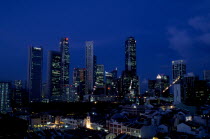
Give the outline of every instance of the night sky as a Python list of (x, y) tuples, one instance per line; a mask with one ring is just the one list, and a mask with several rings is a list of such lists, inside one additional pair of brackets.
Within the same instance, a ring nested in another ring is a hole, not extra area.
[(124, 69), (124, 42), (129, 36), (133, 36), (137, 41), (137, 71), (140, 78), (143, 89), (148, 79), (154, 79), (158, 73), (169, 75), (171, 76), (171, 61), (176, 60), (183, 59), (187, 61), (187, 72), (193, 72), (197, 75), (201, 76), (203, 70), (210, 70), (210, 0), (102, 0), (37, 0), (1, 0), (0, 5), (0, 80), (5, 80), (26, 79), (27, 75), (28, 46), (42, 46), (44, 49), (44, 60), (43, 79), (46, 80), (47, 54), (49, 50), (59, 50), (59, 42), (61, 37), (67, 37), (70, 39), (71, 69), (71, 74), (74, 67), (84, 67), (85, 63), (85, 41), (90, 40), (94, 40), (94, 52), (98, 59), (98, 64), (104, 64), (106, 72), (112, 70), (117, 66), (120, 72)]

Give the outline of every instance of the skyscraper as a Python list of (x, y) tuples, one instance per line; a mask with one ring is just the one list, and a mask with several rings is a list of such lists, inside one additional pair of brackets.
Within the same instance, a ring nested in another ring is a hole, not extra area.
[(204, 70), (203, 73), (204, 80), (210, 81), (210, 70)]
[(95, 82), (96, 88), (104, 88), (104, 65), (100, 64), (100, 66), (98, 63), (96, 70), (97, 68), (96, 73), (96, 84)]
[(75, 91), (79, 97), (80, 100), (83, 100), (83, 96), (85, 95), (85, 83), (86, 69), (84, 68), (74, 68), (73, 75), (73, 84)]
[(68, 87), (69, 85), (69, 70), (70, 60), (69, 45), (68, 38), (62, 38), (60, 42), (60, 46), (61, 60), (61, 91), (63, 96), (64, 94), (64, 96), (68, 93), (69, 89)]
[(11, 108), (11, 96), (10, 98), (11, 94), (11, 82), (5, 81), (1, 81), (0, 84), (0, 113), (4, 113), (9, 111)]
[(88, 94), (92, 92), (93, 88), (94, 74), (93, 75), (94, 65), (94, 56), (93, 45), (93, 41), (88, 41), (86, 42), (85, 57), (86, 55), (85, 59), (86, 69), (87, 70), (86, 75), (86, 94)]
[(114, 80), (116, 80), (118, 76), (117, 74), (118, 74), (117, 68), (112, 71), (111, 72)]
[(25, 88), (26, 86), (25, 82), (22, 80), (16, 80), (14, 81), (13, 96), (13, 101), (12, 105), (13, 103), (12, 108), (13, 106), (16, 107), (21, 107), (27, 104), (28, 102), (28, 94)]
[(169, 89), (164, 92), (162, 91), (165, 89), (168, 87), (169, 87), (169, 76), (165, 75), (162, 75), (158, 74), (156, 78), (155, 89), (155, 96), (160, 97), (168, 97), (169, 95)]
[(179, 76), (180, 78), (180, 80), (176, 82), (173, 86), (174, 102), (174, 104), (178, 104), (181, 103), (181, 99), (183, 94), (183, 85), (182, 81), (183, 77), (186, 73), (186, 64), (184, 60), (175, 60), (177, 61), (172, 61), (172, 80), (175, 81)]
[(126, 71), (130, 71), (133, 75), (136, 75), (136, 39), (135, 41), (134, 37), (129, 37), (125, 42), (125, 69)]
[(98, 56), (94, 55), (93, 60), (93, 85), (95, 89), (96, 76), (97, 66), (97, 57)]
[(185, 73), (186, 75), (186, 64), (184, 60), (175, 60), (177, 61), (172, 61), (172, 77), (173, 81), (179, 76), (183, 77), (184, 75)]
[[(128, 98), (135, 98), (133, 97), (139, 94), (139, 81), (138, 77), (136, 73), (136, 39), (135, 41), (134, 37), (129, 37), (125, 42), (125, 71), (123, 71), (122, 76), (122, 94), (128, 96), (130, 97)], [(129, 99), (131, 100), (129, 101), (135, 101), (133, 100)]]
[(42, 72), (43, 54), (43, 49), (40, 47), (30, 47), (29, 50), (28, 71), (27, 88), (27, 89), (29, 93), (29, 97), (31, 102), (36, 101), (40, 101), (42, 86)]
[(47, 84), (48, 88), (48, 95), (50, 96), (50, 100), (53, 101), (62, 101), (62, 97), (61, 84), (61, 56), (60, 52), (54, 51), (49, 51), (48, 56), (48, 83), (47, 81), (48, 85)]
[(117, 95), (118, 89), (118, 88), (117, 84), (118, 86), (117, 81), (117, 69), (114, 70), (110, 72), (105, 72), (105, 76), (106, 90), (106, 94), (109, 95)]

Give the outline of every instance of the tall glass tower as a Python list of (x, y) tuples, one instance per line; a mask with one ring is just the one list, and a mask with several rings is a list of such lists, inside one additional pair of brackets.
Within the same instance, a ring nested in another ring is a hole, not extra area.
[(96, 83), (95, 81), (96, 88), (104, 88), (104, 65), (100, 64), (100, 66), (98, 63), (96, 73)]
[(9, 111), (10, 111), (11, 107), (11, 82), (5, 81), (7, 82), (3, 81), (4, 82), (0, 81), (0, 113), (5, 113)]
[(186, 73), (186, 64), (184, 60), (175, 60), (177, 61), (172, 61), (172, 77), (173, 81), (179, 76), (184, 76)]
[(174, 104), (178, 104), (181, 103), (182, 99), (182, 98), (184, 91), (183, 81), (182, 81), (184, 76), (186, 73), (186, 64), (184, 60), (175, 60), (177, 61), (172, 61), (172, 80), (175, 81), (179, 76), (181, 77), (179, 81), (176, 82), (173, 86), (174, 102)]
[(68, 38), (62, 38), (60, 42), (60, 46), (61, 58), (61, 90), (63, 95), (65, 96), (69, 90), (68, 91), (69, 81), (69, 72), (70, 60), (69, 45)]
[(42, 86), (42, 72), (43, 54), (43, 49), (40, 47), (30, 47), (29, 49), (28, 72), (27, 87), (29, 94), (29, 98), (30, 102), (36, 101), (40, 101)]
[(129, 101), (136, 101), (133, 98), (137, 95), (139, 95), (139, 80), (136, 71), (136, 39), (135, 41), (134, 37), (129, 37), (125, 42), (125, 71), (123, 71), (122, 76), (122, 94), (127, 97), (130, 98)]
[(85, 54), (86, 58), (85, 56), (86, 71), (87, 69), (86, 74), (86, 94), (90, 94), (88, 93), (92, 92), (93, 88), (94, 74), (93, 75), (94, 65), (94, 56), (93, 45), (93, 41), (86, 41), (86, 45)]
[(129, 37), (125, 42), (125, 70), (128, 71), (132, 71), (130, 72), (134, 75), (136, 75), (136, 39), (135, 41), (134, 37)]
[(48, 56), (48, 76), (47, 80), (48, 95), (50, 96), (50, 100), (53, 101), (62, 101), (61, 84), (61, 56), (60, 52), (54, 51), (49, 51)]

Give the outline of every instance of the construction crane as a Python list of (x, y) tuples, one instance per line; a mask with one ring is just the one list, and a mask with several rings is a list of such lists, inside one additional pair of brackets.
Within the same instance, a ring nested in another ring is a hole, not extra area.
[(172, 86), (177, 82), (180, 80), (180, 76), (178, 76), (170, 85), (163, 90), (163, 94), (165, 92)]

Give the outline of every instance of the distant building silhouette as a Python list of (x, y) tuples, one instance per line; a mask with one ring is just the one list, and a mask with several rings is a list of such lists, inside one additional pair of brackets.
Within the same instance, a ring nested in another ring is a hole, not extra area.
[(204, 80), (210, 81), (210, 70), (204, 70), (203, 72), (203, 76)]

